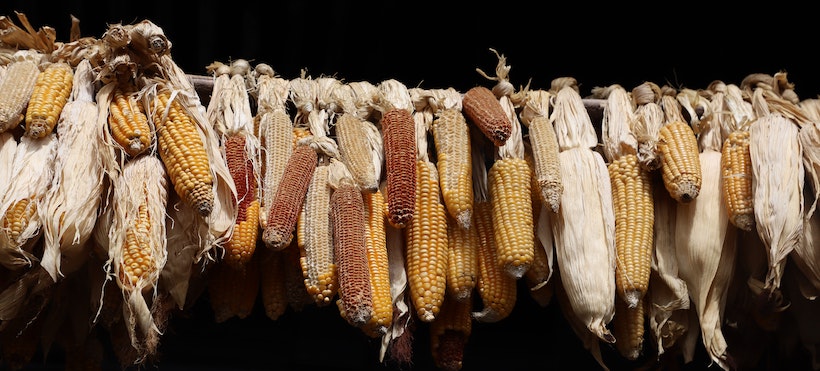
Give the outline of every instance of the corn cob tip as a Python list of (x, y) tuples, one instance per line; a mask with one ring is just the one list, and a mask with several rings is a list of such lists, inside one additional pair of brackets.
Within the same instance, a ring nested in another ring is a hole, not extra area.
[(33, 118), (27, 126), (24, 134), (32, 138), (40, 138), (44, 136), (49, 130), (49, 123), (43, 118)]
[(731, 222), (738, 228), (745, 231), (749, 232), (753, 230), (755, 223), (754, 216), (751, 214), (738, 214)]
[(540, 187), (542, 200), (546, 202), (550, 209), (553, 213), (557, 213), (560, 208), (560, 202), (562, 190), (561, 188), (557, 188), (547, 182), (540, 182)]
[(682, 181), (678, 186), (673, 197), (678, 200), (682, 203), (689, 203), (697, 197), (699, 193), (700, 185), (694, 182), (686, 181)]
[(263, 241), (268, 248), (274, 251), (280, 251), (287, 247), (290, 243), (293, 238), (293, 233), (288, 233), (287, 235), (283, 235), (282, 231), (277, 228), (266, 228), (263, 232), (262, 237)]

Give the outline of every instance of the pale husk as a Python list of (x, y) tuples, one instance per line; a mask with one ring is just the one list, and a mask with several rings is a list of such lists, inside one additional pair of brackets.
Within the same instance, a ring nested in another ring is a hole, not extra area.
[[(0, 217), (5, 216), (10, 207), (23, 200), (29, 200), (30, 206), (39, 210), (43, 208), (43, 201), (54, 177), (54, 169), (53, 164), (57, 154), (57, 146), (58, 140), (55, 132), (46, 137), (39, 139), (33, 139), (24, 135), (17, 146), (11, 172), (11, 181), (6, 192), (0, 200)], [(31, 253), (31, 248), (41, 235), (42, 220), (39, 212), (35, 212), (24, 227), (21, 234), (14, 240), (4, 231), (0, 230), (0, 264), (11, 270), (32, 266), (40, 260)]]
[[(388, 223), (385, 225), (386, 233), (386, 239), (388, 251), (388, 257), (390, 284), (390, 291), (392, 299), (394, 311), (393, 320), (385, 333), (381, 338), (381, 342), (379, 350), (379, 361), (383, 362), (389, 347), (398, 339), (403, 336), (410, 336), (408, 327), (413, 317), (413, 312), (411, 311), (409, 299), (409, 288), (405, 262), (405, 240), (402, 230), (395, 228)], [(384, 187), (384, 181), (381, 186)]]
[(638, 105), (635, 110), (636, 119), (633, 123), (632, 130), (638, 141), (638, 150), (637, 155), (639, 162), (643, 168), (649, 171), (654, 171), (659, 169), (661, 165), (658, 149), (659, 134), (660, 130), (664, 123), (664, 115), (663, 110), (660, 105), (654, 102), (647, 103)]
[(602, 340), (610, 343), (616, 341), (607, 327), (614, 314), (615, 286), (615, 257), (614, 216), (611, 186), (605, 162), (601, 154), (591, 149), (597, 141), (590, 119), (577, 92), (568, 86), (558, 92), (554, 108), (555, 125), (561, 150), (559, 154), (559, 160), (564, 188), (561, 201), (562, 206), (553, 221), (553, 231), (557, 261), (563, 284), (573, 311), (586, 328)]
[(100, 153), (101, 141), (98, 135), (97, 124), (98, 109), (95, 102), (93, 70), (89, 62), (85, 59), (78, 66), (75, 72), (71, 98), (62, 111), (56, 129), (59, 136), (54, 178), (45, 200), (45, 206), (42, 215), (45, 246), (41, 264), (55, 282), (60, 278), (78, 269), (86, 261), (90, 248), (86, 243), (90, 237), (96, 223), (98, 210), (104, 188), (104, 170), (103, 163), (95, 154)]
[(810, 204), (805, 210), (803, 223), (804, 227), (801, 243), (794, 250), (793, 259), (806, 280), (801, 280), (801, 292), (804, 297), (814, 300), (820, 293), (820, 215), (815, 213), (820, 193), (820, 120), (804, 125), (797, 136), (803, 148), (802, 159), (809, 183), (805, 188), (804, 199)]
[[(160, 331), (154, 321), (148, 301), (143, 295), (151, 293), (151, 301), (156, 298), (159, 277), (167, 259), (166, 238), (166, 211), (168, 196), (168, 180), (164, 165), (157, 156), (140, 156), (124, 163), (122, 174), (112, 186), (113, 192), (112, 203), (113, 213), (109, 232), (108, 261), (104, 264), (111, 278), (115, 279), (122, 292), (124, 301), (123, 314), (127, 323), (132, 346), (141, 353), (152, 354), (156, 349)], [(147, 276), (139, 279), (134, 285), (121, 281), (124, 273), (120, 271), (125, 263), (124, 251), (127, 231), (138, 221), (140, 205), (146, 207), (150, 221), (150, 225), (147, 231), (141, 230), (150, 251), (155, 269), (151, 270)]]
[(611, 86), (606, 97), (606, 103), (603, 114), (601, 126), (603, 148), (603, 154), (608, 163), (618, 159), (627, 154), (637, 154), (639, 144), (637, 135), (631, 129), (636, 126), (637, 116), (635, 112), (636, 107), (633, 104), (627, 91), (619, 85)]
[(585, 349), (587, 349), (604, 371), (609, 371), (609, 367), (605, 363), (601, 350), (599, 337), (595, 334), (589, 331), (587, 324), (576, 315), (570, 298), (562, 283), (562, 279), (563, 272), (558, 272), (558, 280), (555, 284), (555, 290), (561, 312), (572, 330), (581, 341)]
[(12, 172), (15, 152), (16, 154), (17, 141), (14, 137), (11, 132), (2, 132), (0, 135), (0, 197), (5, 194), (12, 181)]

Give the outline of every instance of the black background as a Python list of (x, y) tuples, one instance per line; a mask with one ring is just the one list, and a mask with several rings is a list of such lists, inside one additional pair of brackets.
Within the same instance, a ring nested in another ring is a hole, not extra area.
[[(393, 77), (409, 86), (428, 88), (453, 87), (462, 92), (475, 85), (492, 85), (475, 71), (477, 67), (493, 75), (497, 60), (490, 47), (507, 56), (511, 82), (519, 87), (530, 82), (532, 88), (549, 88), (552, 78), (576, 77), (584, 96), (594, 87), (618, 83), (630, 89), (645, 81), (681, 88), (704, 88), (715, 79), (738, 84), (747, 74), (787, 72), (801, 99), (820, 94), (820, 76), (817, 72), (817, 24), (807, 10), (786, 3), (725, 5), (693, 2), (602, 3), (572, 1), (535, 3), (511, 2), (449, 4), (445, 1), (338, 1), (334, 2), (286, 1), (259, 2), (85, 1), (66, 1), (2, 1), (0, 13), (15, 19), (14, 11), (24, 12), (34, 27), (54, 26), (59, 41), (68, 41), (71, 14), (79, 19), (83, 36), (101, 36), (110, 23), (130, 24), (147, 19), (160, 26), (173, 44), (171, 54), (186, 73), (205, 75), (208, 63), (243, 58), (255, 63), (269, 63), (280, 76), (294, 79), (304, 70), (311, 76), (334, 76), (349, 81), (365, 80), (376, 83)], [(266, 318), (260, 305), (250, 318), (215, 324), (205, 299), (187, 313), (174, 317), (162, 339), (158, 361), (145, 369), (260, 369), (283, 370), (312, 369), (333, 370), (396, 369), (395, 365), (378, 362), (378, 344), (346, 324), (334, 306), (287, 313), (275, 322)], [(496, 324), (475, 324), (465, 356), (464, 371), (483, 369), (525, 370), (538, 369), (601, 369), (563, 319), (556, 301), (542, 309), (520, 289), (518, 305), (510, 317)], [(700, 349), (693, 363), (655, 364), (649, 356), (633, 363), (623, 361), (614, 349), (602, 344), (605, 361), (614, 369), (675, 368), (689, 370), (714, 369)], [(426, 327), (421, 324), (416, 333), (413, 369), (432, 369)], [(805, 367), (805, 354), (787, 358), (764, 355), (758, 369)], [(59, 370), (60, 351), (55, 349), (47, 360), (36, 360), (32, 368), (53, 366)]]

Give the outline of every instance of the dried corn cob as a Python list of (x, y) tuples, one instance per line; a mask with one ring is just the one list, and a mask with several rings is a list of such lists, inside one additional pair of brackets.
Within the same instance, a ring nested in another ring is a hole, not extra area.
[[(293, 238), (293, 233), (295, 229), (297, 220), (310, 184), (317, 166), (318, 156), (315, 150), (306, 142), (301, 142), (295, 148), (286, 165), (285, 172), (288, 176), (283, 178), (273, 198), (267, 221), (262, 237), (267, 247), (276, 250), (283, 250)], [(311, 139), (303, 139), (308, 141)]]
[(27, 106), (25, 120), (26, 125), (25, 134), (36, 138), (42, 138), (49, 134), (53, 131), (62, 110), (69, 99), (72, 88), (74, 71), (70, 65), (64, 62), (56, 62), (48, 65), (39, 73)]
[(462, 99), (462, 109), (465, 116), (472, 123), (496, 146), (500, 146), (504, 144), (510, 136), (512, 130), (511, 126), (512, 124), (502, 108), (499, 101), (490, 89), (482, 86), (476, 86), (464, 93)]
[[(539, 183), (536, 174), (531, 172), (531, 201), (533, 210), (534, 240), (534, 249), (533, 262), (523, 277), (526, 284), (530, 291), (530, 295), (540, 306), (545, 307), (551, 301), (553, 293), (553, 285), (551, 279), (553, 274), (554, 248), (554, 239), (552, 235), (552, 215), (546, 211), (551, 207), (543, 202)], [(525, 159), (532, 169), (534, 166), (533, 154), (528, 142), (525, 142)]]
[(267, 317), (272, 320), (277, 320), (285, 313), (288, 307), (288, 303), (286, 283), (285, 253), (263, 248), (254, 255), (253, 259), (258, 259), (260, 266), (265, 268), (260, 269), (260, 281), (259, 285), (262, 304)]
[(171, 181), (177, 194), (203, 217), (209, 215), (213, 209), (214, 204), (213, 181), (208, 154), (196, 124), (183, 105), (174, 97), (169, 89), (161, 89), (153, 100), (154, 109), (152, 119), (158, 135), (158, 151), (163, 162), (168, 170)]
[(478, 274), (478, 237), (476, 228), (471, 227), (466, 229), (457, 221), (451, 215), (447, 219), (447, 226), (448, 248), (449, 254), (447, 268), (447, 286), (448, 298), (455, 300), (471, 300), (473, 291), (476, 285), (476, 278)]
[(257, 259), (252, 259), (245, 265), (245, 269), (238, 270), (220, 262), (211, 266), (207, 276), (207, 289), (215, 323), (222, 323), (233, 317), (244, 319), (252, 314), (260, 288), (260, 272)]
[(482, 303), (480, 311), (472, 312), (472, 317), (479, 322), (497, 322), (509, 316), (514, 308), (517, 298), (516, 279), (503, 270), (498, 263), (498, 242), (493, 234), (492, 203), (486, 200), (477, 200), (474, 204), (474, 220), (479, 240), (477, 261), (478, 265), (478, 273), (476, 281), (476, 287)]
[(752, 190), (752, 178), (751, 155), (749, 151), (750, 138), (748, 130), (737, 130), (728, 135), (723, 145), (721, 159), (723, 200), (728, 213), (730, 222), (737, 227), (746, 231), (751, 231), (754, 227), (754, 216)]
[(377, 192), (381, 174), (383, 145), (382, 137), (375, 125), (366, 119), (368, 112), (360, 110), (358, 106), (370, 103), (365, 97), (357, 97), (351, 84), (346, 84), (336, 89), (334, 94), (338, 104), (343, 108), (342, 114), (337, 118), (334, 126), (340, 154), (340, 160), (345, 163), (361, 190), (369, 192)]
[(318, 305), (327, 305), (333, 300), (338, 291), (338, 271), (335, 258), (330, 215), (330, 200), (332, 189), (328, 183), (328, 165), (322, 164), (316, 167), (305, 196), (304, 205), (298, 219), (297, 232), (298, 245), (301, 253), (300, 262), (307, 291)]
[(664, 124), (660, 130), (658, 148), (661, 155), (661, 167), (664, 184), (672, 197), (682, 203), (690, 202), (698, 196), (702, 181), (700, 164), (696, 157), (699, 152), (696, 137), (691, 127), (683, 121), (674, 121)]
[(247, 137), (243, 134), (235, 134), (227, 137), (224, 144), (226, 158), (228, 167), (235, 182), (238, 196), (238, 213), (236, 221), (231, 237), (225, 244), (226, 255), (225, 260), (229, 265), (235, 268), (242, 268), (252, 257), (256, 248), (259, 230), (258, 219), (260, 205), (257, 196), (257, 183), (254, 166), (246, 145)]
[(17, 127), (20, 122), (24, 120), (26, 107), (30, 99), (35, 86), (40, 72), (38, 65), (39, 53), (32, 51), (18, 51), (13, 57), (13, 62), (10, 63), (6, 69), (5, 77), (0, 82), (0, 91), (4, 92), (0, 96), (0, 132), (4, 132), (12, 130)]
[(393, 306), (391, 294), (391, 285), (388, 255), (386, 240), (386, 222), (383, 210), (385, 206), (382, 192), (362, 192), (366, 213), (367, 221), (365, 230), (366, 238), (367, 257), (369, 269), (373, 303), (373, 315), (364, 329), (365, 333), (372, 337), (382, 336), (392, 324), (393, 316)]
[(612, 329), (613, 335), (617, 338), (616, 347), (621, 356), (629, 360), (633, 361), (639, 358), (643, 352), (643, 345), (645, 329), (645, 311), (643, 299), (640, 299), (636, 305), (632, 307), (623, 300), (617, 299), (615, 306), (615, 314), (612, 321)]
[(445, 300), (438, 318), (430, 324), (430, 344), (433, 361), (438, 369), (446, 371), (456, 371), (461, 369), (466, 346), (472, 331), (472, 319), (470, 315), (471, 301)]
[(330, 211), (332, 227), (334, 257), (338, 270), (338, 288), (339, 298), (337, 302), (341, 315), (350, 324), (356, 327), (362, 327), (369, 323), (373, 315), (373, 291), (372, 287), (375, 283), (371, 279), (368, 257), (366, 229), (367, 222), (365, 205), (361, 192), (357, 187), (355, 181), (343, 163), (337, 160), (331, 159), (329, 181), (333, 189), (330, 199)]
[(470, 225), (473, 203), (472, 168), (470, 154), (471, 141), (469, 131), (469, 127), (461, 110), (461, 96), (456, 90), (451, 88), (434, 90), (432, 94), (435, 101), (431, 103), (435, 108), (435, 119), (432, 123), (432, 132), (436, 150), (436, 164), (439, 171), (440, 185), (444, 202), (448, 212), (461, 228), (469, 229)]
[(555, 131), (549, 118), (549, 102), (551, 95), (548, 91), (540, 90), (532, 90), (527, 92), (528, 99), (520, 114), (521, 122), (527, 126), (529, 142), (532, 148), (533, 160), (531, 167), (537, 182), (541, 201), (547, 204), (553, 212), (557, 212), (560, 206), (560, 200), (563, 189), (558, 161), (558, 154), (559, 150)]
[(143, 105), (137, 98), (132, 86), (123, 84), (117, 86), (114, 90), (113, 96), (109, 104), (109, 111), (108, 124), (113, 140), (132, 158), (148, 150), (155, 140), (155, 133), (149, 122)]
[(403, 84), (395, 80), (388, 80), (383, 82), (378, 86), (387, 101), (380, 122), (383, 139), (387, 185), (387, 193), (388, 221), (397, 228), (403, 228), (409, 225), (413, 218), (416, 202), (417, 169), (415, 152), (417, 147), (413, 118), (411, 114), (412, 109), (409, 93)]

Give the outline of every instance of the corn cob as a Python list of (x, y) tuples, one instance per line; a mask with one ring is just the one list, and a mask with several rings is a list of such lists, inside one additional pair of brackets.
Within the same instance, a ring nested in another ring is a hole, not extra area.
[(235, 134), (227, 137), (224, 144), (226, 158), (228, 167), (235, 182), (238, 196), (238, 214), (231, 238), (225, 244), (226, 255), (225, 260), (229, 265), (235, 268), (242, 268), (252, 257), (256, 248), (259, 229), (258, 221), (259, 207), (259, 201), (257, 197), (257, 183), (253, 163), (246, 150), (246, 138), (244, 134)]
[(283, 250), (292, 240), (298, 217), (310, 184), (317, 166), (318, 154), (308, 143), (297, 145), (286, 165), (285, 172), (288, 176), (283, 178), (273, 198), (266, 225), (262, 237), (267, 247), (276, 250)]
[(415, 162), (416, 158), (415, 152), (417, 148), (414, 120), (410, 112), (409, 93), (404, 85), (394, 80), (389, 80), (380, 84), (379, 88), (391, 103), (382, 115), (380, 122), (383, 138), (386, 175), (388, 218), (390, 224), (398, 228), (403, 228), (409, 225), (412, 220), (416, 203), (417, 166)]
[(532, 149), (533, 159), (531, 166), (538, 185), (540, 199), (548, 205), (553, 212), (557, 212), (560, 206), (560, 200), (563, 189), (558, 161), (558, 154), (559, 150), (555, 131), (549, 118), (549, 100), (551, 95), (548, 91), (538, 90), (532, 90), (527, 93), (529, 99), (520, 114), (521, 122), (528, 127), (528, 138)]
[(391, 287), (388, 254), (386, 240), (386, 222), (383, 210), (385, 206), (382, 192), (362, 192), (367, 216), (367, 220), (365, 232), (366, 236), (366, 244), (373, 303), (373, 315), (364, 329), (365, 333), (372, 337), (382, 336), (392, 324), (393, 316), (393, 306), (391, 294)]
[(701, 185), (701, 170), (697, 155), (699, 151), (696, 137), (691, 127), (683, 121), (667, 122), (660, 130), (658, 148), (661, 155), (661, 169), (665, 187), (673, 198), (679, 202), (684, 203), (690, 202), (698, 196)]
[(512, 131), (512, 124), (502, 108), (499, 101), (490, 89), (482, 86), (476, 86), (464, 93), (462, 99), (462, 109), (466, 118), (472, 123), (496, 146), (502, 146), (510, 136)]
[[(553, 243), (551, 214), (547, 213), (548, 205), (542, 201), (542, 192), (536, 174), (531, 172), (531, 200), (533, 212), (534, 238), (534, 249), (533, 262), (523, 277), (526, 284), (530, 291), (530, 296), (542, 307), (546, 306), (551, 300), (553, 293), (553, 286), (550, 279), (553, 273)], [(528, 142), (525, 142), (525, 159), (531, 168), (535, 168), (533, 154)]]
[(34, 52), (26, 53), (21, 51), (15, 54), (15, 60), (9, 64), (6, 69), (5, 76), (0, 83), (0, 91), (4, 92), (0, 96), (0, 133), (13, 130), (25, 117), (25, 110), (35, 86), (40, 72), (37, 61), (39, 53)]
[(73, 68), (65, 62), (56, 62), (50, 64), (39, 73), (26, 109), (25, 124), (25, 135), (37, 138), (43, 138), (54, 130), (62, 110), (70, 97), (73, 81)]
[(172, 183), (177, 194), (203, 217), (210, 215), (214, 205), (213, 180), (208, 154), (196, 124), (183, 105), (176, 99), (172, 99), (170, 90), (162, 89), (158, 93), (153, 101), (154, 107), (152, 118), (158, 135), (158, 151), (162, 160), (166, 167)]
[(260, 271), (257, 259), (251, 259), (241, 271), (224, 264), (218, 263), (211, 266), (207, 276), (207, 292), (216, 323), (222, 323), (233, 317), (244, 319), (252, 314), (260, 288)]
[(382, 137), (374, 123), (367, 120), (368, 111), (361, 110), (358, 106), (372, 103), (365, 97), (357, 97), (352, 84), (345, 84), (333, 91), (337, 102), (343, 109), (343, 113), (337, 118), (334, 126), (340, 154), (340, 160), (346, 164), (353, 177), (356, 181), (360, 189), (366, 192), (377, 192), (381, 174), (383, 146)]
[(415, 212), (405, 231), (408, 281), (412, 301), (416, 309), (417, 317), (424, 322), (431, 322), (436, 318), (445, 296), (446, 284), (448, 250), (446, 212), (445, 207), (441, 202), (437, 171), (434, 164), (426, 160), (416, 160), (418, 178), (416, 184), (416, 193)]
[(643, 344), (645, 329), (645, 315), (644, 300), (640, 298), (636, 305), (632, 307), (623, 300), (617, 299), (616, 304), (612, 327), (613, 334), (618, 341), (615, 344), (618, 351), (623, 357), (631, 361), (638, 359), (643, 352)]
[(260, 293), (261, 299), (266, 316), (272, 320), (277, 320), (285, 313), (288, 307), (288, 302), (286, 285), (285, 253), (262, 248), (257, 252), (252, 259), (258, 259), (260, 264), (263, 269), (260, 269)]
[(721, 159), (723, 200), (729, 216), (729, 221), (735, 226), (745, 231), (751, 231), (754, 227), (754, 216), (752, 190), (752, 178), (751, 155), (749, 151), (749, 130), (739, 130), (731, 133), (727, 136), (723, 145)]
[(516, 279), (503, 270), (502, 266), (498, 264), (498, 242), (493, 232), (492, 203), (488, 201), (481, 201), (477, 200), (474, 204), (474, 220), (479, 240), (477, 259), (478, 271), (476, 286), (482, 304), (481, 311), (471, 313), (472, 317), (480, 322), (497, 322), (509, 316), (514, 308), (517, 298)]
[(334, 257), (338, 270), (338, 288), (339, 298), (337, 302), (341, 315), (350, 324), (356, 327), (362, 327), (369, 323), (373, 315), (373, 291), (368, 258), (366, 228), (367, 222), (365, 204), (360, 190), (355, 186), (355, 182), (343, 163), (336, 160), (331, 160), (330, 169), (331, 184), (334, 188), (330, 200), (330, 211), (332, 226)]
[(297, 233), (297, 239), (301, 254), (300, 262), (303, 274), (305, 287), (310, 295), (314, 298), (314, 302), (319, 305), (327, 305), (333, 300), (338, 291), (338, 271), (334, 254), (334, 248), (331, 224), (330, 203), (332, 189), (328, 183), (329, 165), (318, 165), (315, 170), (306, 193), (303, 209), (298, 220)]
[(449, 216), (447, 220), (447, 226), (448, 248), (449, 254), (447, 268), (447, 286), (448, 298), (455, 300), (471, 300), (473, 290), (475, 289), (478, 266), (477, 258), (478, 240), (478, 236), (475, 228), (471, 227), (467, 229), (463, 228), (459, 222)]
[(471, 301), (445, 300), (438, 318), (430, 324), (430, 345), (434, 364), (438, 369), (446, 371), (454, 371), (461, 370), (466, 346), (472, 331), (472, 319), (470, 315)]
[(154, 140), (155, 134), (148, 121), (144, 107), (137, 99), (130, 87), (119, 85), (115, 89), (109, 105), (109, 111), (108, 124), (113, 140), (132, 158), (146, 151), (152, 144)]

